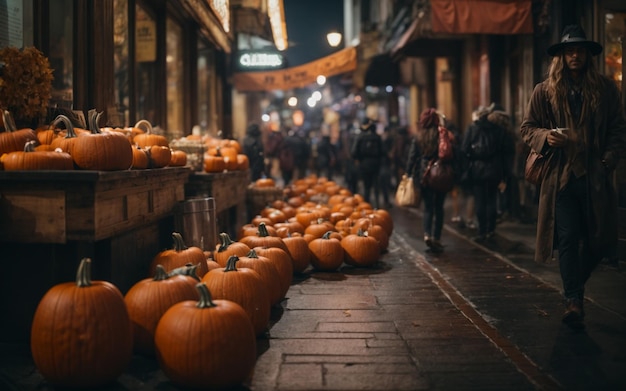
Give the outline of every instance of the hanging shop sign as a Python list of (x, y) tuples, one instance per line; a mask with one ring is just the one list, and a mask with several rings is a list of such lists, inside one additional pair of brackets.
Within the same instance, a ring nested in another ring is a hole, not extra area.
[(237, 63), (237, 69), (244, 72), (259, 70), (274, 70), (284, 68), (286, 64), (285, 58), (281, 53), (275, 52), (255, 50), (257, 51), (242, 51), (238, 54)]
[(278, 70), (262, 72), (236, 72), (234, 75), (234, 86), (239, 91), (260, 91), (283, 90), (302, 87), (315, 83), (319, 75), (323, 75), (327, 77), (356, 70), (357, 64), (357, 52), (355, 47), (350, 47), (309, 63), (294, 67)]
[(157, 47), (156, 24), (153, 19), (136, 20), (136, 62), (152, 62), (156, 60), (156, 45)]

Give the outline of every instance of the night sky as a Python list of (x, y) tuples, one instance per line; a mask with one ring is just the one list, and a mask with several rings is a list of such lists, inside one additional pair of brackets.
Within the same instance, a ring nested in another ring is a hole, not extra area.
[(289, 67), (301, 65), (328, 55), (337, 50), (343, 48), (344, 42), (342, 41), (339, 47), (331, 48), (326, 39), (326, 34), (333, 29), (343, 34), (343, 0), (284, 0), (284, 7), (289, 48), (284, 52), (287, 58)]

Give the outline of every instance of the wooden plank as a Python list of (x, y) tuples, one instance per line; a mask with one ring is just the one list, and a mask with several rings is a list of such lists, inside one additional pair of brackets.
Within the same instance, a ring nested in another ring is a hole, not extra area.
[[(110, 172), (88, 171), (45, 171), (0, 172), (0, 197), (6, 194), (23, 195), (31, 195), (32, 200), (19, 205), (25, 211), (10, 213), (2, 224), (8, 229), (17, 223), (21, 228), (12, 230), (13, 235), (1, 235), (0, 241), (36, 242), (47, 243), (65, 243), (69, 240), (84, 241), (97, 241), (132, 230), (136, 227), (150, 223), (172, 214), (177, 202), (184, 200), (185, 192), (184, 186), (191, 171), (188, 167), (168, 167), (154, 170), (131, 170)], [(62, 214), (57, 204), (49, 205), (42, 201), (55, 193), (63, 205)], [(33, 232), (40, 234), (34, 238)], [(42, 222), (46, 222), (47, 226), (42, 226)], [(7, 204), (6, 209), (13, 209)], [(37, 223), (37, 230), (32, 229)]]
[(61, 191), (50, 191), (46, 192), (36, 191), (19, 192), (9, 191), (2, 191), (0, 199), (0, 209), (3, 217), (0, 221), (0, 236), (5, 241), (19, 241), (49, 243), (65, 242), (66, 238), (65, 209), (65, 194)]

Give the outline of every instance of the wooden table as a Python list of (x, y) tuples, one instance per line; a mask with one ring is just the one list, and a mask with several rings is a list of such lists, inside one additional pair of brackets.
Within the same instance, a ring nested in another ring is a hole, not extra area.
[(174, 209), (178, 202), (184, 201), (184, 187), (192, 171), (185, 167), (167, 167), (158, 169), (107, 172), (97, 171), (0, 171), (0, 248), (1, 256), (0, 289), (0, 310), (8, 321), (0, 322), (0, 341), (14, 338), (20, 340), (28, 339), (30, 324), (37, 304), (48, 289), (57, 283), (74, 280), (77, 267), (83, 257), (92, 257), (93, 279), (110, 281), (124, 293), (136, 282), (147, 277), (148, 265), (157, 253), (172, 246), (171, 235), (174, 229)]

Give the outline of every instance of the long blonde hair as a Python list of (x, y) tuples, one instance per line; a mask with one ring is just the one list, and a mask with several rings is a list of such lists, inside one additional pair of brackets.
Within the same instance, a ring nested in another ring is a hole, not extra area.
[[(557, 107), (564, 108), (568, 118), (568, 123), (572, 116), (569, 107), (567, 95), (569, 88), (567, 79), (565, 75), (568, 71), (562, 54), (553, 57), (548, 71), (547, 86), (547, 90), (552, 106)], [(583, 105), (581, 114), (579, 124), (569, 124), (567, 126), (583, 124), (590, 116), (594, 108), (599, 105), (602, 88), (602, 82), (601, 78), (591, 54), (587, 49), (586, 64), (585, 71), (582, 77), (582, 85)]]

